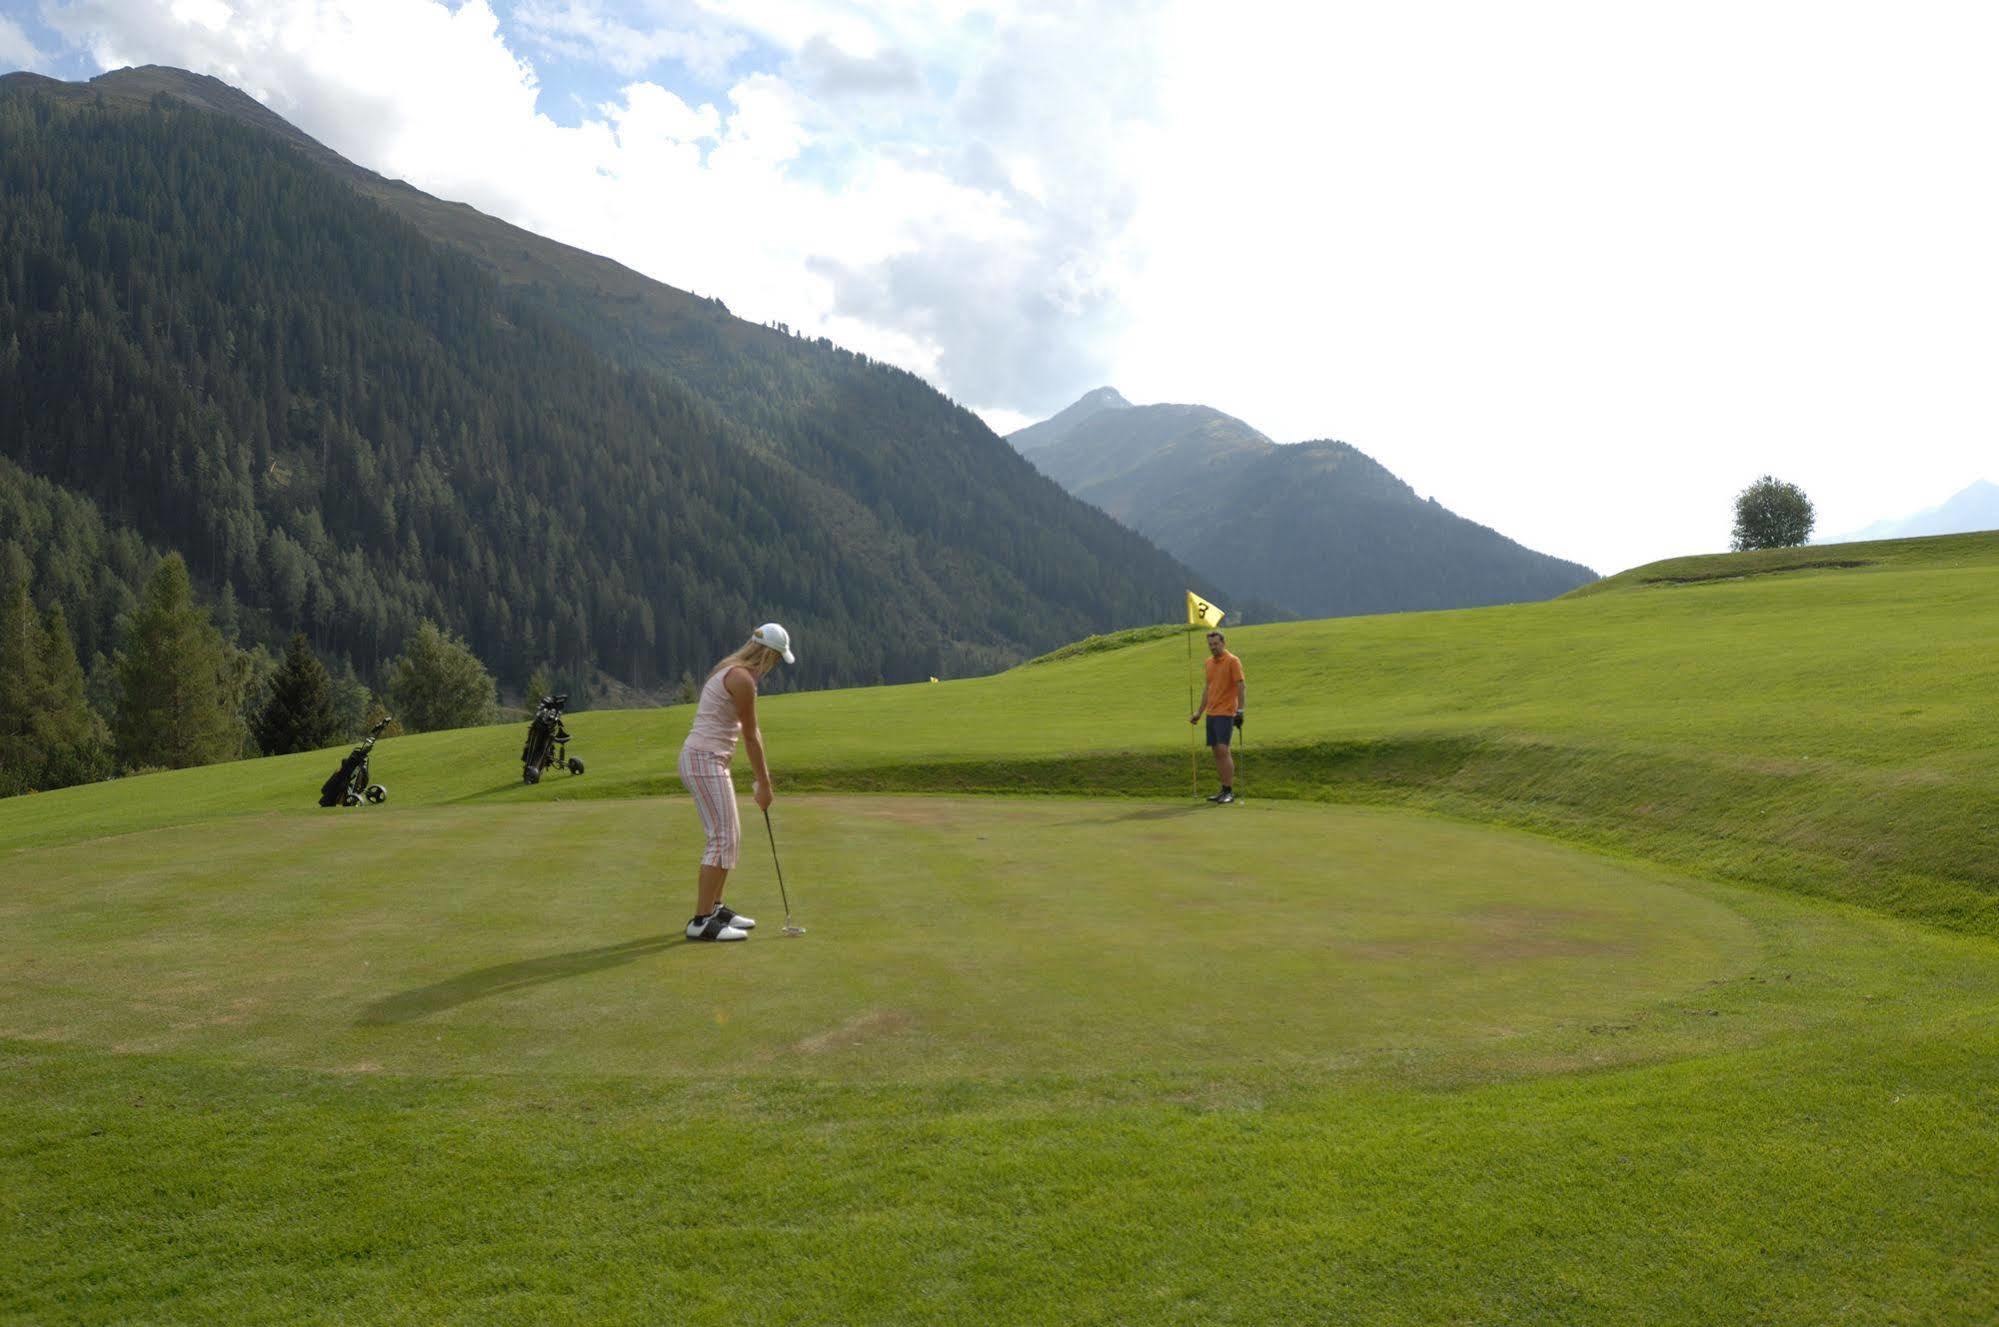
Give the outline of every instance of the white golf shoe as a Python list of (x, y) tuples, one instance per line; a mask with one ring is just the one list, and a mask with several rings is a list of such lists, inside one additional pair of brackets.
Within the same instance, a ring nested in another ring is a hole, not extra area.
[(686, 933), (688, 940), (705, 941), (738, 941), (749, 939), (749, 932), (729, 923), (718, 909), (714, 914), (693, 917), (687, 925)]
[(723, 920), (725, 924), (746, 931), (754, 929), (757, 925), (756, 920), (737, 913), (725, 905), (718, 905), (716, 912)]

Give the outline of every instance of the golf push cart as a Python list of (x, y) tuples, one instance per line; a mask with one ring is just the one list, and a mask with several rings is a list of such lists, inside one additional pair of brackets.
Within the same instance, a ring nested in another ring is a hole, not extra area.
[(566, 745), (570, 738), (562, 721), (562, 711), (569, 698), (567, 694), (542, 697), (532, 720), (521, 757), (524, 783), (531, 785), (538, 783), (544, 771), (551, 767), (566, 767), (573, 776), (584, 772), (584, 762), (566, 755)]
[(353, 807), (365, 802), (378, 805), (386, 799), (385, 785), (371, 782), (370, 753), (382, 731), (394, 720), (386, 714), (341, 763), (333, 775), (323, 784), (319, 801), (321, 807)]

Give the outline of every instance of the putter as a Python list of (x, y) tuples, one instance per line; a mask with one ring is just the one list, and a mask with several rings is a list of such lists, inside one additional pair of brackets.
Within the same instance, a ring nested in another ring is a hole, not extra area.
[(776, 848), (768, 808), (762, 808), (770, 843), (775, 868), (785, 909), (785, 922), (780, 933), (787, 937), (803, 936), (806, 931), (793, 923), (786, 890), (784, 885), (781, 867)]

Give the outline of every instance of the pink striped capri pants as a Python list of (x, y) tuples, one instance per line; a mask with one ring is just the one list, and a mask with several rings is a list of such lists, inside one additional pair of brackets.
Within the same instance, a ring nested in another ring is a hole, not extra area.
[(701, 861), (702, 865), (733, 869), (739, 860), (740, 822), (736, 792), (730, 774), (730, 756), (683, 747), (679, 756), (678, 773), (695, 802), (706, 836), (706, 845)]

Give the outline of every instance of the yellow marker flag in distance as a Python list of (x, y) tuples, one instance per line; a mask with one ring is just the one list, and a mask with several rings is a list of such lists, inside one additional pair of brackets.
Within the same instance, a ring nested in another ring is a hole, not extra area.
[(1219, 626), (1225, 615), (1225, 611), (1196, 595), (1190, 589), (1187, 593), (1187, 621), (1189, 625), (1204, 625), (1212, 629)]

